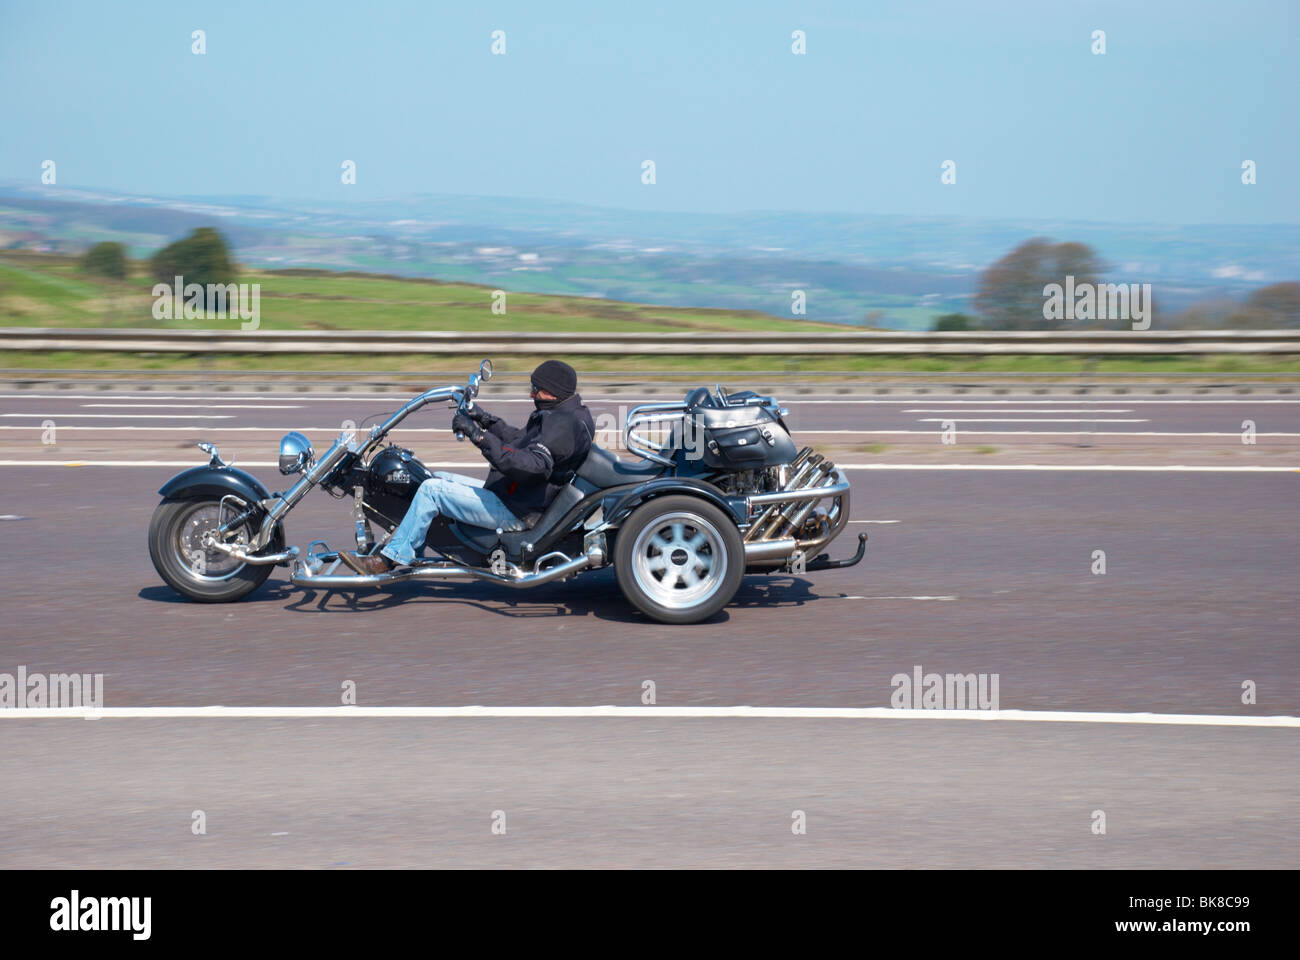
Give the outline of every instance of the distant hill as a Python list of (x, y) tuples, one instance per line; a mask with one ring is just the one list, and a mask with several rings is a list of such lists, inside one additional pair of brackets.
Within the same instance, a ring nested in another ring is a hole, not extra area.
[(243, 196), (152, 197), (28, 184), (0, 184), (0, 248), (77, 253), (98, 240), (120, 240), (139, 258), (200, 226), (216, 225), (229, 238), (241, 262), (259, 268), (317, 268), (395, 274), (547, 294), (750, 311), (791, 318), (791, 292), (805, 290), (808, 320), (899, 328), (923, 328), (939, 314), (968, 311), (982, 269), (1028, 237), (1041, 236), (1087, 243), (1109, 264), (1111, 282), (1151, 282), (1161, 310), (1176, 311), (1198, 300), (1243, 297), (1265, 284), (1300, 279), (1300, 226), (1180, 226), (763, 212), (723, 215), (615, 210), (542, 200), (428, 195), (329, 204)]

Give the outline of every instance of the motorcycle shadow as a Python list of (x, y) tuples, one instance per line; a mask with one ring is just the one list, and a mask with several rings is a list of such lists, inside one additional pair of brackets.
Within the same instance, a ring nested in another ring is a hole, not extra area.
[[(274, 577), (239, 602), (239, 606), (273, 604), (296, 613), (365, 613), (400, 607), (457, 604), (499, 616), (516, 619), (592, 616), (609, 622), (635, 624), (652, 622), (629, 604), (622, 594), (612, 572), (600, 572), (569, 583), (551, 584), (520, 592), (489, 584), (467, 582), (447, 583), (399, 583), (383, 588), (350, 589), (346, 588), (319, 589), (301, 588)], [(821, 598), (810, 591), (811, 582), (799, 577), (746, 576), (728, 607), (767, 609), (797, 607)], [(140, 599), (171, 604), (190, 605), (194, 603), (162, 584), (143, 588), (137, 594)], [(724, 624), (729, 618), (726, 608), (703, 624)]]
[[(404, 606), (454, 603), (504, 617), (518, 619), (591, 616), (610, 622), (634, 624), (652, 622), (629, 604), (621, 592), (612, 573), (600, 573), (572, 583), (546, 585), (521, 593), (490, 584), (474, 583), (439, 584), (405, 582), (376, 590), (294, 588), (288, 595), (297, 594), (295, 601), (286, 605), (285, 610), (310, 613), (362, 613)], [(763, 608), (797, 607), (820, 597), (810, 592), (811, 581), (794, 577), (746, 576), (728, 607)], [(703, 624), (724, 624), (729, 618), (726, 608)]]
[(644, 618), (625, 601), (612, 575), (594, 574), (577, 582), (549, 584), (522, 591), (490, 584), (469, 582), (423, 583), (403, 582), (380, 588), (362, 589), (335, 588), (329, 589), (293, 588), (294, 601), (283, 608), (294, 612), (339, 614), (363, 613), (400, 607), (455, 604), (514, 619), (594, 616), (599, 619), (624, 623), (644, 622)]
[(769, 608), (798, 607), (823, 597), (810, 591), (811, 581), (793, 576), (758, 575), (745, 577), (730, 604), (731, 607)]
[[(299, 591), (287, 581), (279, 581), (270, 579), (250, 595), (238, 601), (237, 605), (244, 606), (249, 604), (281, 602), (290, 598)], [(160, 584), (142, 588), (136, 593), (139, 599), (170, 604), (194, 606), (211, 606), (199, 604), (179, 594), (167, 585)]]

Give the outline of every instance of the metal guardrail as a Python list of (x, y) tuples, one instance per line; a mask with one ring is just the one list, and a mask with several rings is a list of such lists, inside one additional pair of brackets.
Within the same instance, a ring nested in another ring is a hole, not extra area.
[[(701, 385), (735, 385), (784, 398), (805, 395), (882, 395), (969, 394), (973, 396), (1016, 395), (1120, 395), (1133, 393), (1182, 395), (1263, 393), (1289, 395), (1300, 393), (1300, 375), (1289, 372), (1259, 373), (1150, 373), (1081, 371), (1029, 372), (762, 370), (609, 371), (583, 368), (580, 379), (584, 394), (625, 394), (631, 397), (681, 396), (684, 390)], [(338, 393), (387, 392), (401, 394), (463, 379), (464, 370), (345, 371), (295, 370), (220, 370), (204, 368), (143, 370), (107, 369), (0, 369), (0, 386), (21, 391), (76, 390), (216, 391), (233, 393), (304, 392)], [(499, 372), (483, 390), (486, 397), (527, 393), (528, 371)]]
[(880, 331), (752, 332), (525, 333), (450, 331), (282, 331), (30, 328), (0, 328), (0, 349), (32, 351), (96, 351), (205, 354), (333, 353), (430, 355), (447, 354), (501, 355), (554, 353), (592, 355), (654, 354), (661, 355), (923, 354), (928, 355), (1079, 355), (1096, 356), (1206, 354), (1300, 354), (1300, 330), (1166, 331), (1047, 331), (911, 332)]

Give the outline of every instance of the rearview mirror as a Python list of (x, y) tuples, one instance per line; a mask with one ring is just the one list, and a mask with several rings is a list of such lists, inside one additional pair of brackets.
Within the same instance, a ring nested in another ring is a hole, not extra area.
[(490, 359), (485, 359), (480, 363), (479, 374), (480, 378), (484, 381), (487, 381), (491, 379), (493, 374), (493, 367)]

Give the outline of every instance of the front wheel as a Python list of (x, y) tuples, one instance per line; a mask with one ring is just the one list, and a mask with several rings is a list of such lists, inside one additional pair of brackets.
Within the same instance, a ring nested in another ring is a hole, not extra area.
[[(273, 565), (245, 563), (219, 551), (203, 548), (203, 538), (220, 525), (220, 499), (198, 499), (176, 500), (162, 500), (154, 512), (149, 531), (150, 555), (157, 572), (173, 589), (190, 599), (201, 602), (228, 602), (241, 599), (262, 584), (270, 574)], [(246, 545), (255, 532), (250, 521), (237, 531), (232, 531), (227, 537), (228, 542)], [(282, 536), (278, 530), (269, 549), (276, 553), (282, 548)]]
[(620, 587), (630, 602), (653, 619), (672, 624), (696, 623), (717, 614), (733, 597), (744, 573), (743, 543), (735, 524), (718, 508), (696, 497), (678, 495), (656, 498), (637, 508), (619, 530), (615, 547), (615, 570)]

